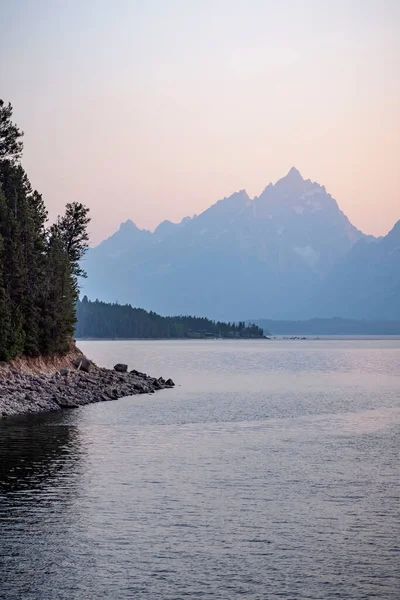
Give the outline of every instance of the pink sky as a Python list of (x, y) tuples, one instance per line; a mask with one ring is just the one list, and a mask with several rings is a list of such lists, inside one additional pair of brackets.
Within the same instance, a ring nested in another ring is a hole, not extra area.
[(18, 0), (3, 9), (4, 34), (0, 41), (1, 95), (13, 103), (15, 120), (26, 131), (24, 165), (34, 186), (42, 192), (53, 217), (72, 199), (88, 203), (92, 212), (92, 239), (94, 244), (115, 231), (120, 222), (130, 218), (140, 227), (153, 228), (164, 219), (176, 220), (200, 212), (217, 200), (245, 187), (250, 196), (259, 195), (266, 185), (284, 175), (294, 164), (304, 176), (325, 185), (354, 224), (367, 233), (384, 235), (400, 217), (400, 3), (395, 0), (253, 0), (152, 1), (120, 0), (112, 7), (104, 0), (76, 1)]

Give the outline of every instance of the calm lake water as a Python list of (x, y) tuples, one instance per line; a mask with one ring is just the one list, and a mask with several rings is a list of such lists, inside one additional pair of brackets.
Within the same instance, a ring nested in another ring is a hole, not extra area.
[(0, 598), (10, 600), (120, 600), (131, 599), (176, 600), (188, 598), (292, 600), (365, 599), (399, 600), (400, 582), (400, 340), (321, 340), (303, 341), (81, 342), (80, 347), (99, 364), (110, 366), (120, 361), (157, 376), (172, 377), (178, 385), (175, 389), (38, 417), (11, 419), (0, 424)]

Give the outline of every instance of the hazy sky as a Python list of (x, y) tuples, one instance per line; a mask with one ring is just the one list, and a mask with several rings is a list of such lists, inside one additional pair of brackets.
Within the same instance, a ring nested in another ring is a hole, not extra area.
[(24, 165), (34, 186), (42, 192), (53, 216), (62, 211), (65, 202), (78, 199), (92, 207), (92, 238), (95, 243), (114, 231), (122, 220), (132, 218), (139, 227), (152, 228), (164, 219), (179, 220), (184, 216), (200, 212), (216, 200), (244, 187), (253, 197), (295, 165), (304, 176), (325, 185), (354, 224), (368, 233), (385, 234), (400, 217), (400, 0), (97, 0), (0, 0), (1, 16), (0, 57), (0, 97), (13, 103), (15, 120), (26, 131)]

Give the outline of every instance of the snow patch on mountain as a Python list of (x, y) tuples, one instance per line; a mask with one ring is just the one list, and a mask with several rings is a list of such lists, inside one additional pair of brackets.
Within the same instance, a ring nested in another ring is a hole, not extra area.
[(320, 256), (320, 254), (310, 246), (306, 246), (304, 247), (294, 247), (295, 253), (302, 257), (305, 262), (313, 269), (317, 264)]

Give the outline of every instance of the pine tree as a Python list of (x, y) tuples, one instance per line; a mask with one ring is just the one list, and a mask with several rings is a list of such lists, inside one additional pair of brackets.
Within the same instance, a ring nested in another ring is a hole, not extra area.
[[(11, 326), (10, 309), (10, 304), (9, 299), (4, 282), (4, 241), (2, 236), (0, 233), (0, 361), (5, 361), (11, 358), (10, 349)], [(4, 215), (5, 199), (0, 188), (0, 223), (2, 214)]]
[(21, 139), (24, 134), (11, 120), (13, 110), (11, 104), (6, 105), (3, 100), (0, 99), (0, 161), (5, 159), (14, 162), (19, 160), (22, 154), (23, 144)]
[(67, 204), (65, 214), (61, 217), (59, 217), (55, 226), (62, 241), (65, 249), (68, 255), (71, 266), (73, 276), (85, 278), (87, 275), (80, 265), (80, 261), (87, 250), (89, 246), (89, 236), (87, 231), (87, 227), (90, 221), (89, 213), (89, 209), (82, 204), (77, 202)]
[(76, 298), (74, 286), (74, 281), (71, 271), (71, 267), (61, 239), (54, 229), (49, 238), (45, 268), (45, 284), (43, 290), (41, 313), (41, 331), (40, 346), (43, 354), (63, 353), (67, 351), (74, 332), (76, 318), (75, 305)]
[(26, 232), (25, 247), (26, 275), (26, 293), (24, 301), (25, 333), (26, 335), (24, 353), (31, 356), (38, 356), (42, 351), (40, 342), (41, 312), (41, 308), (43, 305), (43, 290), (45, 285), (46, 269), (46, 232), (45, 225), (47, 218), (47, 211), (41, 196), (38, 192), (34, 192), (27, 199)]
[(76, 322), (75, 306), (79, 290), (77, 277), (85, 275), (78, 264), (88, 246), (87, 225), (90, 221), (87, 208), (78, 203), (67, 204), (65, 213), (50, 230), (46, 229), (47, 213), (41, 194), (32, 190), (28, 177), (19, 162), (22, 152), (22, 133), (12, 121), (12, 107), (0, 100), (0, 360), (8, 360), (22, 354), (36, 356), (42, 353), (62, 353), (68, 350)]
[(23, 315), (24, 285), (24, 275), (25, 267), (22, 238), (21, 223), (18, 218), (21, 214), (21, 206), (20, 171), (9, 161), (0, 161), (0, 181), (5, 201), (2, 207), (2, 213), (0, 217), (0, 233), (3, 239), (3, 257), (2, 261), (3, 281), (9, 309), (9, 317), (11, 322), (8, 352), (10, 356), (15, 356), (23, 353), (25, 344), (24, 320)]

